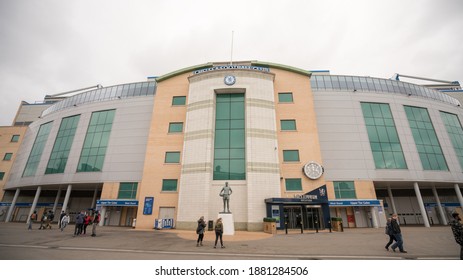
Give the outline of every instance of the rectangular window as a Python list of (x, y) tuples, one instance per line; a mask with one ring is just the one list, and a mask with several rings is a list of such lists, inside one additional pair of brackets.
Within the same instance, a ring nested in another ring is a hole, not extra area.
[(172, 105), (174, 106), (178, 106), (185, 105), (186, 103), (186, 96), (174, 96), (172, 100)]
[(23, 172), (23, 177), (34, 176), (36, 172), (47, 140), (52, 126), (52, 122), (47, 122), (49, 123), (42, 124), (40, 127), (33, 145), (27, 162), (25, 168)]
[(294, 120), (280, 120), (281, 128), (282, 131), (295, 131), (296, 129), (296, 121)]
[(18, 142), (20, 137), (20, 135), (13, 135), (11, 139), (11, 142)]
[(13, 154), (11, 153), (5, 153), (3, 160), (8, 161), (10, 161), (12, 158)]
[(105, 156), (108, 145), (113, 122), (115, 114), (115, 110), (93, 112), (90, 121), (77, 168), (77, 172), (96, 172), (102, 170)]
[(354, 183), (353, 181), (335, 181), (334, 183), (333, 181), (335, 194), (336, 199), (355, 199), (356, 195)]
[(300, 161), (299, 156), (299, 151), (297, 150), (284, 150), (283, 153), (283, 158), (284, 162), (298, 162)]
[(243, 93), (237, 94), (218, 94), (216, 100), (216, 113), (215, 128), (214, 151), (214, 163), (213, 180), (246, 180), (245, 144), (246, 140), (245, 131), (245, 105)]
[(278, 97), (279, 103), (293, 103), (293, 94), (290, 92), (286, 93), (278, 93)]
[(290, 178), (292, 179), (286, 178), (288, 179), (285, 179), (286, 190), (289, 191), (302, 191), (302, 182), (300, 178)]
[(73, 141), (80, 117), (80, 115), (76, 115), (62, 119), (60, 127), (56, 137), (55, 141), (50, 157), (45, 173), (46, 174), (64, 173), (69, 154)]
[(179, 163), (180, 161), (180, 152), (166, 152), (165, 157), (165, 163)]
[(422, 164), (424, 170), (449, 170), (438, 139), (429, 115), (427, 109), (423, 108), (408, 106), (404, 106), (411, 130)]
[(168, 132), (170, 133), (174, 133), (183, 132), (183, 123), (181, 122), (172, 122), (174, 123), (169, 123), (169, 128)]
[(446, 128), (448, 134), (454, 148), (455, 152), (460, 164), (461, 169), (463, 170), (463, 129), (460, 121), (457, 115), (445, 112), (440, 112), (441, 116)]
[(403, 152), (389, 104), (371, 103), (361, 102), (361, 106), (369, 139), (375, 165), (377, 169), (407, 169), (407, 165), (404, 156)]
[(121, 182), (119, 188), (118, 199), (136, 199), (138, 184), (137, 182)]
[(177, 179), (163, 179), (162, 186), (162, 191), (168, 191), (173, 192), (177, 191)]
[(0, 181), (2, 181), (4, 177), (5, 173), (6, 172), (0, 172)]

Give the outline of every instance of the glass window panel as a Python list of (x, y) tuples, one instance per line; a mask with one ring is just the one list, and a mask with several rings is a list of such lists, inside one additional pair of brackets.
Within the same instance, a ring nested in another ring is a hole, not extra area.
[(162, 187), (162, 191), (177, 191), (177, 179), (163, 179)]
[(230, 103), (217, 103), (216, 106), (216, 119), (224, 119), (229, 120), (230, 118)]
[(243, 119), (239, 119), (241, 120), (230, 120), (230, 129), (244, 129), (245, 127), (245, 120)]
[(355, 199), (356, 197), (354, 182), (350, 181), (334, 181), (333, 184), (334, 185), (335, 197), (338, 199)]
[(285, 180), (285, 186), (287, 191), (302, 191), (302, 182), (300, 178), (288, 178), (286, 179)]
[(230, 146), (230, 130), (216, 130), (215, 135), (215, 148), (229, 148)]
[(37, 169), (39, 163), (46, 143), (52, 126), (52, 122), (47, 122), (49, 123), (42, 124), (40, 127), (33, 145), (23, 173), (23, 177), (35, 176)]
[(241, 159), (231, 159), (230, 162), (230, 179), (239, 180), (244, 180), (245, 178), (245, 161)]
[(183, 123), (170, 123), (169, 126), (169, 133), (179, 132), (183, 132)]
[(284, 162), (290, 162), (299, 161), (299, 151), (297, 150), (284, 150), (283, 152), (283, 156)]
[(280, 121), (281, 125), (281, 130), (290, 131), (295, 131), (296, 129), (296, 121), (294, 120), (282, 120)]
[(224, 120), (216, 120), (216, 129), (228, 129), (226, 130), (230, 129), (230, 120), (228, 119)]
[(227, 147), (227, 149), (215, 149), (214, 154), (214, 158), (217, 159), (226, 159), (230, 158), (230, 151)]
[(166, 152), (165, 157), (165, 163), (179, 163), (180, 161), (180, 152)]
[(186, 103), (186, 96), (174, 96), (172, 100), (172, 105), (176, 106), (185, 105)]
[[(440, 112), (440, 113), (453, 147), (456, 153), (460, 166), (461, 170), (463, 170), (463, 129), (461, 125), (460, 121), (457, 115), (446, 112)], [(440, 166), (446, 160), (439, 156), (438, 155), (438, 159)]]
[(278, 94), (279, 102), (282, 103), (292, 103), (293, 101), (293, 97), (292, 93), (280, 93)]
[(240, 149), (236, 149), (236, 148), (234, 149), (230, 149), (229, 152), (229, 157), (232, 159), (244, 159), (245, 157), (245, 150), (244, 148)]
[(232, 102), (231, 105), (230, 109), (231, 111), (231, 119), (243, 119), (244, 113), (244, 102), (238, 103), (240, 102)]
[(244, 148), (245, 146), (245, 131), (243, 130), (230, 130), (230, 147), (233, 148)]

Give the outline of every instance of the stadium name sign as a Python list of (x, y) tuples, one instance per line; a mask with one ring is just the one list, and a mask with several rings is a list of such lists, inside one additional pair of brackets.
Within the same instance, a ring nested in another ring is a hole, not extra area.
[(219, 70), (236, 70), (234, 69), (241, 70), (253, 70), (266, 72), (270, 72), (270, 69), (266, 67), (253, 66), (241, 65), (226, 65), (222, 66), (218, 66), (207, 68), (197, 70), (193, 71), (193, 74), (197, 74)]

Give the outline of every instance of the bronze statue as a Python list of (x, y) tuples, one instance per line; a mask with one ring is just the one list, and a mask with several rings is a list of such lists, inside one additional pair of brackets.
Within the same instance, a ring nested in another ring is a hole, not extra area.
[(229, 209), (229, 205), (230, 195), (232, 194), (232, 190), (229, 186), (227, 181), (219, 194), (222, 198), (223, 196), (223, 204), (224, 210), (223, 208), (223, 213), (231, 213)]

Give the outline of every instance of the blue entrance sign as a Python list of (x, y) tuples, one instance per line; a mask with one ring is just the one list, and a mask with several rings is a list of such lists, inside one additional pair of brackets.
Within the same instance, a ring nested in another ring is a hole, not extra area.
[(97, 206), (138, 206), (138, 201), (136, 200), (97, 200)]
[(145, 197), (143, 212), (144, 215), (151, 215), (154, 203), (154, 197)]
[(329, 206), (380, 206), (380, 201), (378, 200), (330, 200), (329, 202)]

